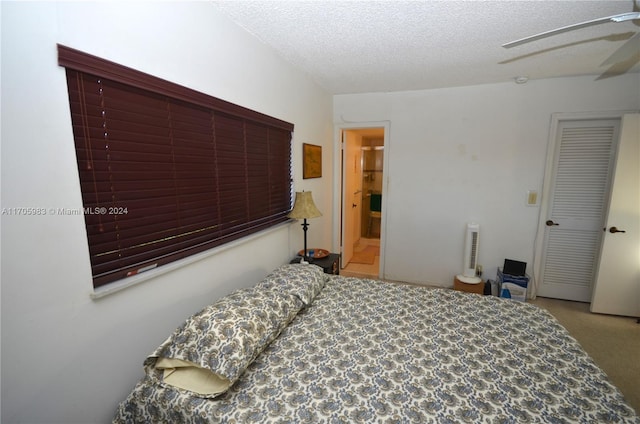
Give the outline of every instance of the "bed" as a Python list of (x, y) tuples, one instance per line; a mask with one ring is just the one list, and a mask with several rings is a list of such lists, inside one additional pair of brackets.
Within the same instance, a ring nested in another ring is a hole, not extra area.
[(608, 378), (568, 332), (547, 311), (523, 302), (455, 291), (324, 274), (318, 266), (294, 264), (280, 267), (252, 287), (235, 291), (194, 314), (144, 360), (145, 375), (118, 408), (113, 423), (125, 423), (495, 423), (640, 423), (639, 417)]

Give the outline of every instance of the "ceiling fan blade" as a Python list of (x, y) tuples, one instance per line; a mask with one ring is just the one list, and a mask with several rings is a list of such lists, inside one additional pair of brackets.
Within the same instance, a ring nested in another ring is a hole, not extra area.
[(614, 22), (618, 23), (638, 19), (640, 19), (640, 12), (628, 12), (630, 13), (625, 13), (596, 19), (566, 26), (527, 37), (501, 45), (505, 48), (509, 48), (558, 34), (577, 29), (609, 22)]
[(608, 69), (599, 76), (596, 80), (600, 80), (608, 78), (614, 77), (625, 74), (627, 72), (637, 64), (640, 63), (640, 52), (633, 54), (623, 61), (621, 61), (611, 65)]
[(640, 32), (637, 32), (633, 37), (628, 40), (621, 46), (602, 63), (601, 66), (610, 65), (620, 62), (622, 62), (635, 55), (640, 54)]

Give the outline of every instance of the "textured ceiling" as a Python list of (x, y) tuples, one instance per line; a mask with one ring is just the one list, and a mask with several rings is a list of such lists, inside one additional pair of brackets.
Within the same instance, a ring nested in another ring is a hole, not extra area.
[(319, 84), (333, 94), (398, 91), (449, 87), (513, 81), (516, 76), (527, 76), (532, 79), (593, 74), (595, 78), (610, 77), (633, 65), (629, 72), (640, 72), (640, 36), (636, 37), (634, 57), (617, 58), (613, 65), (602, 64), (640, 30), (640, 20), (617, 23), (607, 23), (579, 29), (509, 49), (500, 46), (504, 43), (545, 31), (588, 20), (634, 11), (634, 0), (578, 1), (451, 0), (445, 1), (216, 1), (211, 2), (239, 25), (271, 47), (292, 64), (304, 70)]

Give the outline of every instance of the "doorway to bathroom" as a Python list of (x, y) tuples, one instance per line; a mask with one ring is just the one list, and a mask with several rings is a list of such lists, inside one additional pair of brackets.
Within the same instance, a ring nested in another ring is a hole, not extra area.
[(385, 127), (342, 129), (342, 210), (341, 218), (342, 275), (376, 278), (382, 276), (381, 249), (384, 229), (383, 210), (385, 132)]

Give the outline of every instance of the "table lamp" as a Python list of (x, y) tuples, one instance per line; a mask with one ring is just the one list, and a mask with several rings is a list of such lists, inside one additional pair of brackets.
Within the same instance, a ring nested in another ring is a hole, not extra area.
[(302, 192), (296, 192), (295, 202), (293, 208), (287, 216), (288, 217), (294, 219), (303, 219), (302, 227), (304, 232), (304, 244), (303, 261), (308, 261), (312, 259), (307, 256), (308, 251), (307, 246), (307, 231), (309, 224), (307, 223), (307, 219), (323, 216), (317, 208), (313, 201), (311, 191)]

